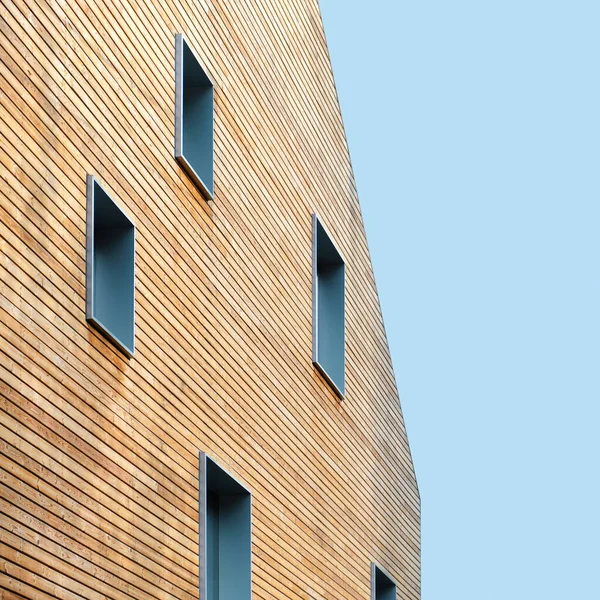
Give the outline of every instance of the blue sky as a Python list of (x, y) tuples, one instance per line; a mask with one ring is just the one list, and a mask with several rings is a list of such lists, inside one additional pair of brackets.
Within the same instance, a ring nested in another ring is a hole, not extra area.
[(600, 4), (597, 0), (391, 1), (321, 0), (321, 6), (394, 364), (423, 502), (423, 600), (600, 600), (600, 47)]

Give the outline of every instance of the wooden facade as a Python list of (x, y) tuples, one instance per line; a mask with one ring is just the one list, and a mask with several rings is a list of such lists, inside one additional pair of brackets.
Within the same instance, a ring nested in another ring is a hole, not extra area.
[[(0, 53), (0, 591), (1, 598), (199, 598), (199, 455), (205, 451), (252, 491), (252, 593), (254, 599), (370, 599), (372, 561), (382, 566), (397, 582), (397, 598), (420, 599), (420, 503), (317, 0), (218, 0), (149, 2), (128, 0), (1, 0)], [(86, 321), (86, 174), (93, 175), (135, 222), (135, 354), (130, 360)], [(174, 157), (175, 35), (182, 32), (214, 83), (214, 196), (207, 200)], [(312, 213), (317, 213), (345, 259), (345, 395), (341, 400), (312, 362)]]

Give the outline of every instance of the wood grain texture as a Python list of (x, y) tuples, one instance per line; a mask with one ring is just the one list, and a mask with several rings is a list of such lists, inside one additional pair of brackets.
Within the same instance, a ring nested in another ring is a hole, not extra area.
[[(176, 2), (1, 0), (0, 9), (0, 586), (1, 598), (198, 598), (198, 452), (204, 450), (253, 491), (253, 594), (256, 599), (369, 599), (371, 560), (383, 565), (398, 582), (398, 599), (420, 599), (420, 502), (317, 1), (277, 0)], [(85, 322), (85, 173), (93, 173), (136, 223), (136, 355), (129, 361)], [(311, 213), (318, 213), (346, 259), (346, 399), (342, 403), (311, 363)], [(183, 33), (215, 84), (215, 193), (207, 203), (174, 158), (174, 34)]]

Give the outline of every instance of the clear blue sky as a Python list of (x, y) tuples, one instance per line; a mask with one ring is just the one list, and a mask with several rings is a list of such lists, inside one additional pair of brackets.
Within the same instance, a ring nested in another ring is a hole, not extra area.
[(596, 0), (455, 0), (387, 1), (320, 0), (394, 364), (423, 502), (423, 600), (600, 600), (600, 2)]

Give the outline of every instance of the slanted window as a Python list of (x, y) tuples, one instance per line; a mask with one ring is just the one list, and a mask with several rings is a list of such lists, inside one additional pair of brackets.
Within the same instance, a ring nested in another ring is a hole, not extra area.
[(313, 214), (313, 362), (341, 398), (345, 395), (345, 302), (344, 298), (345, 280), (345, 266), (341, 255), (317, 216)]
[(389, 574), (385, 570), (374, 563), (371, 563), (371, 600), (396, 600), (396, 584)]
[(86, 181), (87, 220), (86, 225), (86, 319), (90, 323), (129, 357), (133, 356), (134, 350), (135, 226), (126, 214), (99, 184), (93, 175), (88, 175)]
[(247, 489), (204, 453), (200, 453), (200, 600), (251, 600), (251, 494)]
[(177, 33), (175, 45), (176, 64), (175, 123), (175, 157), (180, 163), (204, 195), (210, 200), (213, 194), (213, 84), (182, 35)]

